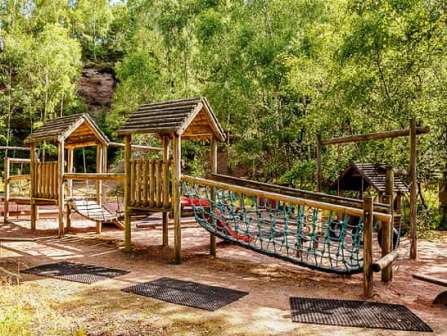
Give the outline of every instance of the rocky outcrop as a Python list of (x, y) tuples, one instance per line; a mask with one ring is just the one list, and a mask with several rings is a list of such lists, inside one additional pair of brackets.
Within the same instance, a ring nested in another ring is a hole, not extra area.
[(115, 80), (113, 70), (109, 69), (83, 68), (82, 75), (79, 84), (79, 94), (84, 100), (87, 106), (87, 111), (93, 112), (110, 109), (115, 85)]

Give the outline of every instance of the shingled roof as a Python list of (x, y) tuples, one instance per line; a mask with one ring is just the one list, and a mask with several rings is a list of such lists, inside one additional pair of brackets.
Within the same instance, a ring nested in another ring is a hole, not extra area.
[(61, 137), (68, 144), (82, 143), (91, 142), (91, 141), (101, 143), (106, 145), (110, 142), (108, 138), (96, 124), (89, 114), (85, 113), (81, 114), (75, 114), (53, 119), (46, 122), (41, 127), (37, 129), (25, 139), (24, 143), (33, 143), (43, 141), (58, 141)]
[[(369, 163), (352, 163), (339, 177), (331, 186), (335, 189), (338, 185), (341, 190), (360, 190), (362, 184), (361, 180), (364, 179), (363, 185), (365, 190), (369, 185), (381, 193), (386, 191), (386, 165), (377, 165)], [(409, 192), (409, 187), (403, 180), (402, 176), (396, 175), (394, 179), (394, 190), (397, 192)]]
[(212, 109), (205, 97), (196, 97), (192, 98), (145, 104), (141, 106), (133, 113), (122, 127), (118, 131), (118, 135), (125, 135), (137, 133), (171, 134), (176, 133), (186, 139), (207, 139), (213, 135), (221, 141), (225, 141), (225, 135), (224, 131)]

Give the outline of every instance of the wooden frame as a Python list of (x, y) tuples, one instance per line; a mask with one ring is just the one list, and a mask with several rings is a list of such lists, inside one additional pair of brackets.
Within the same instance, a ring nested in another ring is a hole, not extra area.
[[(321, 150), (322, 146), (338, 144), (345, 144), (394, 138), (401, 137), (409, 137), (410, 167), (409, 165), (410, 183), (410, 240), (411, 244), (410, 249), (410, 258), (414, 260), (417, 258), (417, 171), (417, 135), (427, 134), (430, 130), (429, 127), (418, 127), (415, 118), (410, 119), (410, 127), (406, 129), (381, 132), (333, 138), (332, 139), (322, 140), (320, 135), (317, 135), (316, 155), (317, 165), (316, 181), (317, 189), (320, 190), (322, 181), (321, 168)], [(390, 267), (385, 273), (389, 274), (383, 277), (385, 279), (391, 279)]]

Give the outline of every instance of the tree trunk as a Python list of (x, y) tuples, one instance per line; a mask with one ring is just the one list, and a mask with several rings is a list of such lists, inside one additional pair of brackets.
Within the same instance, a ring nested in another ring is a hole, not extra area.
[(442, 229), (447, 230), (447, 173), (444, 173), (444, 177), (442, 181), (439, 182), (439, 209), (441, 220), (440, 225), (440, 229)]

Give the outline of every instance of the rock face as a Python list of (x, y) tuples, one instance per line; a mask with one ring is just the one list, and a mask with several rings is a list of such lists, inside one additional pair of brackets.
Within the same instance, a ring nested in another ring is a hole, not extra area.
[(82, 75), (79, 84), (79, 94), (84, 100), (87, 105), (88, 111), (94, 112), (102, 110), (107, 110), (110, 108), (113, 94), (113, 90), (115, 86), (115, 78), (112, 70), (101, 70), (93, 68), (86, 68), (82, 70)]

